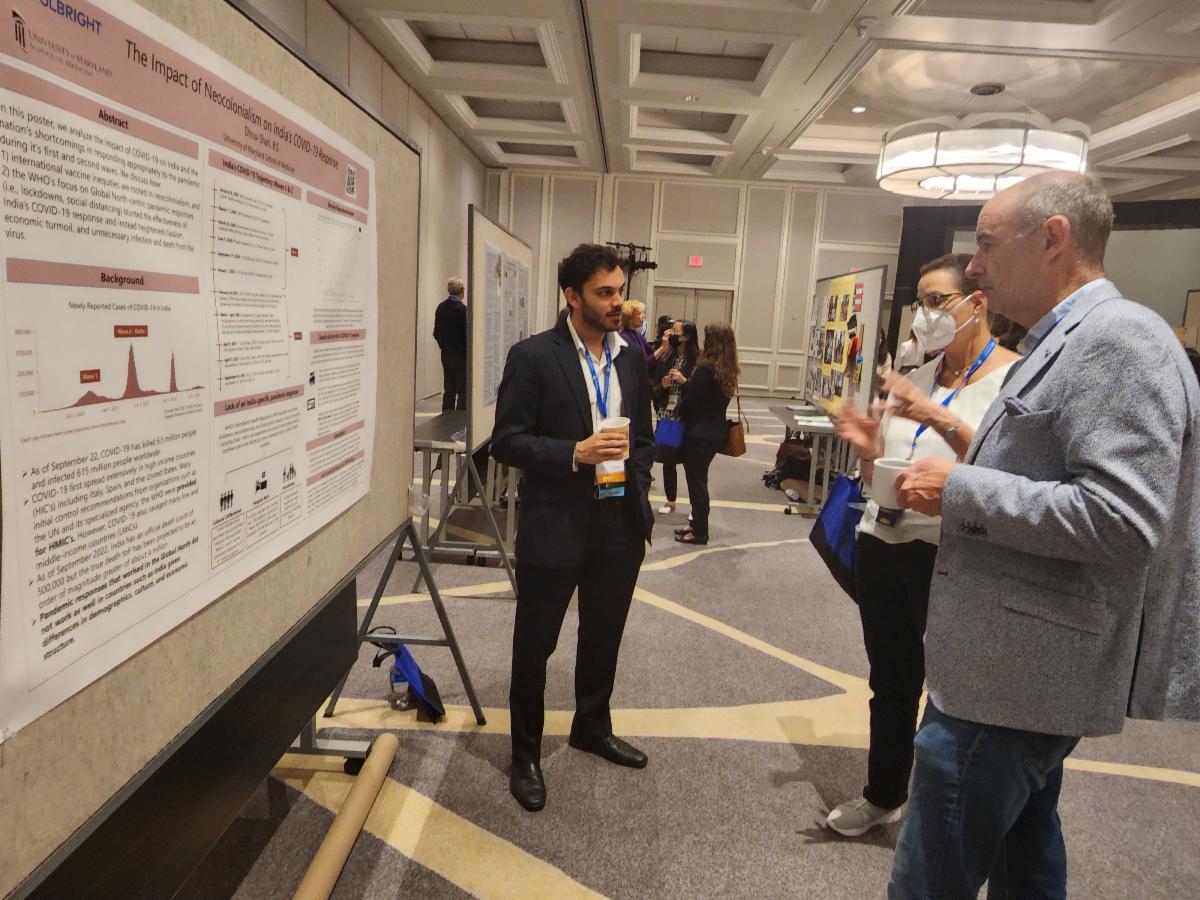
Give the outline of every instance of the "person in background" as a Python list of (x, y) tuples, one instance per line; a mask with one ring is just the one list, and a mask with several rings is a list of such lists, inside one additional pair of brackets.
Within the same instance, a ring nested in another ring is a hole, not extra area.
[(448, 296), (436, 308), (433, 335), (440, 348), (444, 379), (444, 389), (442, 403), (442, 411), (466, 409), (467, 311), (464, 301), (465, 287), (460, 277), (451, 277), (447, 284)]
[(725, 444), (728, 437), (727, 409), (730, 401), (736, 393), (740, 371), (734, 334), (728, 324), (710, 323), (705, 328), (703, 349), (691, 377), (682, 382), (680, 399), (675, 411), (684, 424), (683, 461), (691, 508), (691, 526), (675, 530), (675, 541), (687, 544), (707, 544), (709, 539), (709, 522), (710, 502), (708, 488), (709, 469), (716, 454)]
[[(940, 519), (905, 510), (892, 525), (874, 501), (869, 502), (858, 527), (855, 569), (858, 608), (870, 670), (870, 738), (867, 779), (862, 796), (835, 807), (827, 818), (827, 828), (846, 836), (860, 836), (876, 825), (899, 821), (908, 795), (919, 702), (925, 675), (924, 636), (930, 586), (941, 526)], [(929, 262), (921, 268), (913, 324), (916, 341), (940, 355), (913, 372), (910, 379), (890, 372), (882, 383), (890, 398), (882, 419), (860, 413), (848, 402), (837, 422), (838, 436), (852, 443), (861, 461), (863, 481), (869, 492), (876, 458), (961, 458), (1017, 355), (998, 347), (989, 330), (987, 301), (975, 281), (964, 274), (970, 255), (952, 253)]]
[[(644, 768), (648, 756), (613, 734), (610, 707), (621, 641), (637, 578), (654, 522), (648, 499), (654, 448), (648, 381), (643, 356), (618, 336), (625, 277), (612, 247), (582, 243), (559, 264), (559, 284), (570, 312), (562, 324), (514, 344), (508, 354), (498, 395), (491, 447), (496, 460), (522, 470), (520, 527), (516, 539), (516, 601), (510, 693), (512, 760), (509, 790), (520, 805), (531, 812), (544, 808), (547, 790), (540, 766), (547, 661), (554, 651), (569, 602), (577, 590), (579, 619), (575, 676), (576, 710), (567, 743), (623, 767)], [(630, 420), (626, 431), (600, 431), (602, 421), (619, 416)]]
[(876, 361), (876, 375), (881, 381), (892, 369), (892, 358), (887, 345), (886, 336), (881, 334), (878, 341)]
[(632, 347), (636, 347), (642, 352), (648, 372), (652, 371), (656, 361), (654, 348), (649, 345), (645, 336), (645, 306), (638, 300), (626, 300), (622, 306), (622, 328), (620, 332), (621, 337)]
[(928, 355), (928, 351), (920, 341), (914, 330), (910, 329), (909, 339), (901, 343), (897, 351), (894, 367), (900, 374), (906, 374), (926, 363)]
[(670, 336), (673, 332), (673, 325), (674, 321), (670, 316), (664, 315), (658, 318), (655, 339), (653, 343), (655, 363), (650, 369), (652, 374), (656, 371), (658, 362), (671, 353), (672, 349), (669, 342)]
[(1105, 246), (1114, 221), (1112, 204), (1096, 177), (1056, 171), (1029, 178), (996, 194), (980, 211), (976, 229), (978, 250), (967, 267), (994, 309), (1027, 328), (1025, 351), (987, 412), (963, 461), (927, 456), (900, 473), (895, 484), (902, 506), (942, 520), (925, 640), (929, 694), (917, 739), (911, 801), (896, 845), (889, 898), (974, 897), (986, 880), (993, 897), (1067, 898), (1067, 860), (1058, 808), (1065, 760), (1082, 736), (1119, 734), (1127, 718), (1200, 720), (1200, 391), (1182, 348), (1158, 313), (1125, 298), (1104, 273)]
[(1026, 329), (1007, 317), (994, 312), (989, 312), (989, 325), (991, 332), (996, 339), (999, 345), (1013, 352), (1020, 352), (1020, 344), (1027, 333)]
[[(696, 327), (693, 322), (680, 319), (673, 322), (662, 343), (670, 350), (658, 362), (654, 377), (651, 394), (656, 412), (659, 417), (677, 418), (676, 411), (682, 387), (693, 373), (699, 353)], [(675, 512), (678, 489), (677, 464), (682, 456), (682, 448), (658, 447), (656, 459), (662, 464), (663, 476), (663, 486), (666, 500), (658, 509), (659, 514), (669, 514)]]

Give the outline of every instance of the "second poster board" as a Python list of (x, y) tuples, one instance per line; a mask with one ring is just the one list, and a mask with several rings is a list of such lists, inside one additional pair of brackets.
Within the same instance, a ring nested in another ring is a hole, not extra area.
[(468, 206), (468, 316), (467, 399), (469, 414), (466, 443), (472, 453), (490, 439), (494, 423), (496, 399), (508, 352), (514, 343), (530, 335), (530, 279), (532, 268), (532, 249), (472, 205)]
[(844, 400), (850, 400), (861, 410), (868, 408), (875, 392), (875, 363), (880, 330), (880, 318), (888, 267), (880, 266), (817, 280), (810, 315), (809, 351), (805, 395), (836, 413)]

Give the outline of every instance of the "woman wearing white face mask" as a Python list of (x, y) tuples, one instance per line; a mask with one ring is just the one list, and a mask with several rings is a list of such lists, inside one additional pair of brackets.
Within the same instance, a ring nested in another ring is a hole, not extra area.
[[(875, 826), (899, 821), (907, 797), (918, 705), (924, 679), (923, 644), (929, 593), (941, 522), (910, 510), (881, 512), (877, 503), (870, 501), (860, 523), (856, 547), (856, 590), (870, 670), (870, 742), (867, 783), (862, 797), (836, 807), (826, 821), (831, 830), (853, 837)], [(887, 404), (864, 416), (847, 403), (837, 423), (839, 436), (853, 444), (861, 461), (863, 479), (869, 493), (876, 458), (962, 457), (1017, 355), (997, 345), (989, 332), (986, 299), (964, 272), (971, 255), (950, 253), (921, 267), (913, 327), (918, 342), (939, 356), (904, 377), (892, 371), (882, 384), (889, 397)]]

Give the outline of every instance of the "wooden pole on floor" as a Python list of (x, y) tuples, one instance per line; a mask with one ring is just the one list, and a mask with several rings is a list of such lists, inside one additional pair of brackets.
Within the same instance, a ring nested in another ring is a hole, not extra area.
[(294, 896), (295, 900), (327, 900), (334, 888), (347, 859), (364, 825), (399, 748), (398, 736), (389, 732), (378, 736), (373, 743), (367, 758), (350, 791), (310, 864)]

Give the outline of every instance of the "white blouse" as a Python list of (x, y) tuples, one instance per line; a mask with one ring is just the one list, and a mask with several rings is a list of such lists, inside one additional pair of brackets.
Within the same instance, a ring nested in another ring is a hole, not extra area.
[[(892, 527), (877, 522), (879, 506), (871, 499), (867, 505), (858, 528), (859, 532), (893, 544), (920, 541), (935, 544), (939, 543), (941, 518), (927, 516), (912, 510), (905, 510), (899, 522)], [(1009, 363), (968, 384), (954, 397), (948, 408), (973, 429), (977, 429), (987, 409), (995, 399), (1010, 367)], [(884, 458), (905, 458), (909, 456), (919, 424), (907, 418), (885, 415), (881, 423), (884, 435)], [(929, 457), (939, 457), (951, 460), (957, 460), (956, 452), (931, 426), (917, 438), (914, 460)], [(939, 359), (934, 359), (909, 374), (909, 379), (928, 395), (932, 389), (932, 401), (939, 404), (951, 393), (951, 389), (934, 385)], [(870, 487), (864, 484), (864, 491), (869, 497)]]

